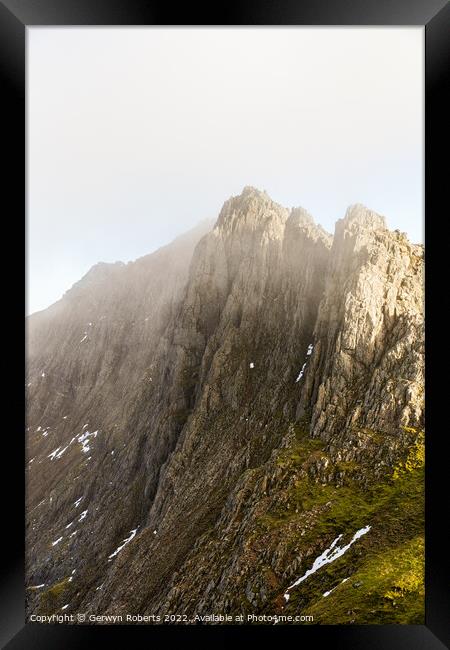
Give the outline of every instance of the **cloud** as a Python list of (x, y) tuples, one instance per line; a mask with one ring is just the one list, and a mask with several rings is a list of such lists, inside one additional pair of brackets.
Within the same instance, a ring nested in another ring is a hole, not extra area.
[(305, 206), (329, 231), (350, 203), (362, 202), (385, 215), (391, 227), (407, 231), (415, 242), (421, 239), (423, 192), (423, 28), (236, 28), (193, 29), (171, 28), (28, 28), (28, 207), (29, 311), (51, 304), (95, 262), (133, 259), (160, 246), (204, 218), (216, 217), (223, 201), (249, 183), (267, 190), (280, 204)]

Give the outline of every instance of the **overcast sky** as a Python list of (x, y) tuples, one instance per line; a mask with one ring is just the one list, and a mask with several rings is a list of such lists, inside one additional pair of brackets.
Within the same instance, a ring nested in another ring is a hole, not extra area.
[(205, 218), (215, 218), (225, 200), (249, 184), (265, 190), (285, 207), (304, 206), (329, 232), (351, 203), (360, 202), (386, 216), (389, 227), (406, 231), (413, 242), (423, 241), (423, 28), (263, 28), (253, 29), (71, 28), (28, 28), (28, 91), (27, 96), (28, 190), (27, 195), (28, 313), (39, 310), (53, 303), (97, 261), (128, 261), (153, 251)]

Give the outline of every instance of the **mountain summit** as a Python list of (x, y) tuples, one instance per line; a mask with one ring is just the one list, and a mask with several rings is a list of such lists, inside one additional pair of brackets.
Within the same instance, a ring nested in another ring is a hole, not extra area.
[(241, 194), (226, 201), (215, 224), (207, 223), (152, 254), (126, 265), (103, 265), (95, 267), (54, 306), (28, 318), (27, 405), (27, 613), (153, 614), (163, 623), (180, 614), (183, 623), (205, 614), (256, 615), (310, 615), (317, 624), (423, 622), (423, 248), (410, 244), (403, 235), (387, 230), (384, 218), (360, 205), (351, 206), (331, 237), (303, 208), (285, 209), (258, 190), (247, 186)]

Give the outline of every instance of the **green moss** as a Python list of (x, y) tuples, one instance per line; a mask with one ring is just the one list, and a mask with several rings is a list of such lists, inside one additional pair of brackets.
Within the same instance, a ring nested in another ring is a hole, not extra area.
[(339, 461), (335, 463), (335, 466), (339, 472), (352, 472), (358, 469), (360, 466), (357, 462), (353, 461)]
[[(304, 572), (332, 539), (342, 534), (347, 543), (358, 529), (370, 525), (370, 533), (360, 539), (340, 558), (323, 568), (290, 592), (291, 598), (282, 611), (315, 615), (315, 623), (334, 624), (351, 623), (423, 623), (424, 443), (423, 432), (407, 431), (410, 437), (405, 457), (381, 479), (370, 478), (371, 460), (368, 456), (366, 467), (352, 461), (333, 463), (328, 456), (327, 476), (333, 477), (339, 472), (345, 472), (344, 485), (339, 485), (330, 480), (325, 484), (316, 481), (308, 468), (319, 456), (326, 456), (319, 442), (306, 439), (303, 433), (297, 434), (291, 447), (281, 451), (279, 461), (285, 470), (292, 469), (299, 478), (278, 495), (278, 507), (269, 509), (259, 520), (267, 542), (268, 537), (273, 537), (275, 545), (281, 538), (289, 550), (293, 561), (301, 550), (308, 549), (308, 557), (299, 571)], [(323, 593), (335, 587), (337, 591), (324, 598)], [(334, 605), (341, 593), (344, 597), (338, 607)], [(356, 478), (363, 473), (367, 480), (363, 483)], [(274, 603), (280, 595), (279, 588), (274, 595)], [(341, 585), (342, 580), (350, 576), (349, 580)]]
[(306, 461), (316, 459), (323, 455), (324, 444), (322, 440), (309, 437), (307, 430), (304, 425), (294, 425), (293, 429), (295, 437), (292, 445), (286, 448), (281, 450), (277, 458), (277, 465), (283, 467), (302, 465)]
[(403, 427), (405, 431), (416, 434), (414, 440), (410, 446), (405, 460), (397, 465), (394, 469), (393, 478), (396, 480), (402, 476), (406, 472), (411, 472), (416, 469), (424, 466), (425, 459), (425, 455), (424, 432), (422, 431), (416, 432), (416, 429)]
[(413, 434), (418, 433), (418, 429), (414, 428), (415, 427), (410, 427), (402, 426), (401, 429), (406, 432), (411, 433)]
[(321, 596), (301, 613), (313, 615), (315, 623), (324, 624), (343, 624), (353, 622), (357, 624), (424, 624), (424, 541), (422, 536), (418, 536), (388, 551), (372, 554), (344, 584), (340, 580), (328, 597)]
[(65, 578), (64, 580), (52, 586), (48, 591), (48, 593), (50, 593), (56, 597), (60, 596), (68, 586), (68, 578)]
[(53, 585), (41, 594), (40, 600), (39, 613), (44, 614), (51, 614), (60, 609), (63, 604), (63, 600), (67, 597), (67, 592), (71, 591), (71, 587), (68, 576), (61, 581)]
[[(414, 431), (416, 437), (409, 446), (406, 459), (395, 467), (392, 476), (387, 475), (383, 480), (370, 482), (364, 486), (359, 480), (348, 479), (342, 487), (331, 483), (323, 484), (316, 482), (308, 475), (302, 475), (288, 491), (286, 496), (290, 507), (287, 513), (285, 508), (266, 514), (266, 520), (274, 522), (290, 520), (296, 515), (296, 511), (307, 511), (314, 507), (329, 504), (327, 511), (321, 515), (312, 532), (313, 536), (320, 532), (338, 529), (342, 532), (364, 526), (377, 513), (387, 516), (400, 510), (410, 518), (421, 525), (423, 521), (424, 453), (424, 433)], [(294, 444), (281, 452), (277, 462), (293, 468), (300, 465), (306, 468), (320, 457), (328, 457), (323, 451), (323, 441), (309, 438), (304, 430), (297, 429)], [(360, 467), (355, 461), (340, 461), (330, 465), (330, 471), (346, 471), (351, 473)]]
[(423, 472), (420, 467), (413, 472), (407, 475), (403, 475), (394, 481), (381, 482), (366, 488), (361, 487), (357, 484), (336, 489), (331, 498), (331, 507), (325, 514), (319, 526), (323, 531), (339, 529), (343, 531), (362, 527), (375, 518), (380, 520), (391, 521), (397, 519), (404, 519), (406, 513), (414, 515), (413, 522), (422, 522), (421, 512), (423, 512)]

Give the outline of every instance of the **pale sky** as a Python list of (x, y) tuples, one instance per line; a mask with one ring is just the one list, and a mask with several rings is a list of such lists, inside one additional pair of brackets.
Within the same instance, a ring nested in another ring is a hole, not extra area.
[(51, 305), (98, 261), (130, 261), (157, 249), (202, 220), (216, 218), (224, 201), (248, 184), (266, 190), (273, 199), (286, 207), (303, 206), (330, 232), (350, 204), (360, 202), (386, 217), (389, 227), (406, 231), (413, 242), (423, 242), (423, 136), (424, 28), (27, 28), (27, 290), (28, 314)]

